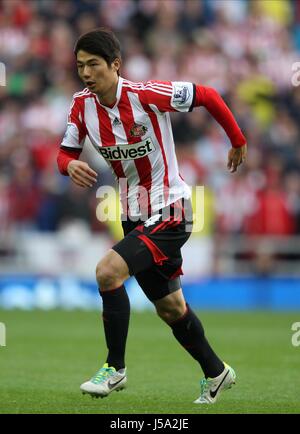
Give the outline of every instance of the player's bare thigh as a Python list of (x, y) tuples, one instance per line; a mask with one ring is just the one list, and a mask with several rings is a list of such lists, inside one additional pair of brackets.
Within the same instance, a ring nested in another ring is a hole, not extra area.
[(158, 314), (165, 322), (170, 323), (174, 322), (180, 318), (185, 314), (186, 310), (186, 303), (181, 288), (169, 294), (161, 299), (157, 300), (153, 302), (156, 308)]
[(101, 291), (102, 292), (114, 289), (120, 287), (129, 276), (129, 270), (127, 265), (123, 258), (115, 251), (111, 248), (104, 257), (104, 258), (99, 261), (96, 268), (96, 278)]

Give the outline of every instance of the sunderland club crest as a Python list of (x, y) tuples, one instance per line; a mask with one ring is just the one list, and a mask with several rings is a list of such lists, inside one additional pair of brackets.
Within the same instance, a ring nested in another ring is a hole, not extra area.
[(134, 123), (130, 131), (130, 135), (133, 137), (142, 137), (147, 132), (148, 128), (145, 126), (140, 124)]

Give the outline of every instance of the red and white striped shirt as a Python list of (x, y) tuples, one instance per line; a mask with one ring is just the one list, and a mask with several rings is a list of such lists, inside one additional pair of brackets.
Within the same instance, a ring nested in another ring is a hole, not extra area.
[(70, 160), (70, 150), (73, 158), (79, 158), (86, 136), (88, 136), (93, 146), (105, 159), (119, 183), (123, 212), (133, 216), (139, 216), (146, 213), (150, 214), (182, 198), (190, 198), (190, 189), (179, 174), (169, 112), (174, 111), (187, 112), (192, 110), (195, 105), (205, 105), (226, 131), (230, 138), (233, 146), (241, 146), (246, 142), (230, 111), (218, 94), (212, 89), (187, 82), (172, 82), (150, 81), (143, 83), (134, 83), (119, 77), (115, 104), (111, 107), (101, 105), (97, 95), (86, 89), (74, 95), (68, 119), (68, 126), (58, 158), (58, 164), (61, 172), (66, 174), (66, 154)]

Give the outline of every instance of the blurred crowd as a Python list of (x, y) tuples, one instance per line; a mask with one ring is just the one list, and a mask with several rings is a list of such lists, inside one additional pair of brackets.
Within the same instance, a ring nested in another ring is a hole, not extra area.
[[(72, 95), (83, 88), (77, 77), (73, 51), (74, 44), (79, 35), (99, 26), (107, 26), (115, 31), (122, 44), (123, 65), (121, 75), (133, 81), (152, 79), (189, 81), (213, 87), (218, 90), (232, 110), (247, 139), (249, 147), (247, 163), (232, 176), (225, 168), (229, 143), (222, 130), (204, 109), (199, 108), (188, 114), (172, 114), (176, 149), (182, 175), (189, 185), (204, 185), (210, 210), (206, 210), (210, 226), (205, 231), (218, 234), (277, 235), (299, 234), (300, 230), (300, 88), (292, 85), (292, 65), (300, 60), (300, 2), (285, 0), (24, 0), (0, 0), (0, 60), (6, 67), (6, 86), (0, 86), (0, 233), (3, 237), (11, 229), (19, 231), (56, 231), (73, 219), (80, 219), (93, 231), (107, 231), (97, 220), (95, 212), (96, 198), (95, 189), (87, 192), (73, 185), (68, 178), (59, 174), (56, 164), (56, 155), (66, 127), (66, 120)], [(109, 169), (101, 166), (100, 183), (113, 183)]]

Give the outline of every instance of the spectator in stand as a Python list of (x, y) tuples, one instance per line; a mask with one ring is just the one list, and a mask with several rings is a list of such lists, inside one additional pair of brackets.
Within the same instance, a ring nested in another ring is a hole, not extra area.
[[(58, 0), (45, 1), (29, 0), (3, 0), (0, 4), (0, 58), (7, 68), (7, 87), (0, 87), (0, 168), (5, 180), (1, 185), (1, 197), (10, 198), (11, 228), (29, 227), (39, 230), (58, 230), (58, 221), (54, 208), (70, 196), (70, 183), (59, 179), (52, 159), (64, 132), (64, 120), (67, 116), (70, 97), (80, 86), (76, 76), (71, 52), (78, 35), (101, 25), (111, 26), (118, 34), (124, 48), (122, 69), (129, 79), (145, 81), (150, 78), (183, 79), (217, 88), (236, 114), (238, 121), (249, 140), (249, 153), (247, 165), (234, 180), (227, 178), (220, 163), (224, 159), (219, 150), (224, 151), (224, 137), (212, 128), (211, 116), (203, 116), (203, 123), (192, 114), (185, 118), (173, 116), (174, 132), (183, 173), (199, 177), (199, 183), (218, 197), (227, 197), (227, 192), (236, 190), (239, 208), (246, 202), (242, 195), (243, 187), (252, 206), (241, 212), (245, 219), (234, 224), (234, 233), (299, 233), (298, 178), (296, 174), (300, 169), (299, 135), (300, 115), (300, 89), (291, 85), (291, 65), (299, 60), (300, 44), (300, 10), (298, 2), (287, 0), (252, 1), (184, 0)], [(223, 207), (217, 209), (216, 230), (229, 234), (233, 231), (227, 223), (230, 210), (226, 202)], [(277, 166), (276, 159), (270, 159), (268, 166), (264, 163), (264, 154), (273, 155), (274, 151), (279, 155), (282, 166), (275, 181), (270, 174)], [(82, 215), (92, 231), (104, 228)], [(24, 159), (24, 168), (16, 167), (16, 157), (20, 152)], [(24, 194), (29, 196), (21, 211), (14, 204), (18, 200), (24, 201)], [(102, 168), (103, 181), (113, 183), (106, 170)], [(27, 181), (22, 185), (20, 179), (22, 170)], [(273, 220), (273, 205), (280, 218)], [(91, 191), (89, 200), (95, 200), (95, 191)]]
[(268, 155), (268, 163), (266, 167), (266, 183), (263, 189), (257, 192), (256, 203), (252, 208), (253, 212), (245, 221), (245, 230), (248, 235), (270, 235), (279, 236), (292, 235), (296, 229), (296, 222), (290, 206), (288, 202), (288, 196), (282, 183), (284, 168), (281, 161), (278, 157)]

